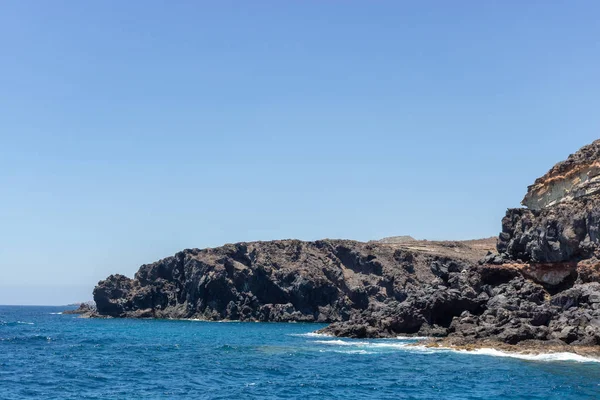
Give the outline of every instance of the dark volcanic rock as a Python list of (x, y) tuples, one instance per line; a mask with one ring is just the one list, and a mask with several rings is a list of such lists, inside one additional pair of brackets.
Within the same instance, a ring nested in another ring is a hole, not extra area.
[(595, 256), (600, 256), (599, 248), (600, 234), (600, 196), (592, 196), (563, 202), (551, 207), (540, 210), (516, 209), (509, 209), (502, 221), (502, 232), (499, 237), (498, 246), (498, 251), (504, 255), (506, 259), (538, 263), (554, 263), (585, 259)]
[(382, 309), (369, 309), (353, 314), (350, 320), (330, 325), (323, 332), (341, 336), (362, 337), (385, 337), (401, 334), (413, 334), (459, 338), (463, 344), (492, 339), (509, 344), (533, 341), (591, 346), (600, 345), (600, 216), (600, 141), (596, 141), (555, 166), (545, 175), (530, 186), (523, 202), (529, 209), (509, 209), (503, 220), (497, 246), (498, 253), (488, 253), (477, 267), (471, 267), (458, 273), (432, 262), (432, 271), (440, 280), (429, 282), (410, 294), (404, 302), (393, 303)]
[[(431, 282), (447, 282), (450, 276), (477, 264), (476, 260), (484, 255), (492, 241), (475, 241), (468, 244), (449, 242), (410, 242), (422, 246), (416, 250), (398, 245), (337, 240), (326, 240), (311, 242), (286, 240), (280, 241), (231, 244), (212, 249), (188, 249), (155, 263), (142, 266), (133, 279), (120, 275), (113, 275), (100, 282), (93, 292), (99, 315), (118, 317), (196, 318), (212, 320), (281, 321), (313, 321), (326, 322), (345, 321), (358, 312), (374, 307), (388, 309), (387, 304), (404, 303), (409, 298), (418, 298), (423, 287)], [(436, 313), (445, 314), (443, 300), (432, 300), (432, 304), (425, 305), (424, 312), (436, 321)], [(414, 329), (418, 330), (421, 325), (413, 321)], [(456, 298), (455, 291), (447, 295)]]
[(332, 322), (321, 332), (346, 337), (391, 337), (399, 335), (437, 336), (465, 344), (492, 341), (510, 344), (551, 342), (558, 347), (568, 345), (599, 346), (600, 339), (600, 141), (596, 141), (558, 164), (529, 188), (523, 204), (529, 207), (507, 210), (497, 244), (497, 253), (490, 252), (490, 240), (459, 242), (430, 242), (404, 238), (364, 243), (342, 240), (307, 242), (292, 240), (232, 244), (213, 249), (188, 249), (155, 263), (142, 266), (133, 279), (115, 274), (100, 283), (93, 292), (99, 315), (117, 317), (195, 318), (215, 320)]
[(65, 314), (72, 314), (86, 316), (88, 317), (93, 316), (96, 314), (96, 305), (92, 302), (85, 302), (83, 303), (79, 303), (79, 305), (77, 309), (71, 310), (66, 310), (61, 313)]

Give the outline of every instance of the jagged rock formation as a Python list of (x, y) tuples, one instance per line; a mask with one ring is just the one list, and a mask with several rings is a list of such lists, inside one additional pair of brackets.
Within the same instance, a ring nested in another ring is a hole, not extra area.
[(490, 261), (496, 263), (516, 262), (529, 265), (540, 270), (563, 267), (574, 270), (577, 263), (582, 260), (594, 259), (600, 257), (600, 139), (574, 153), (565, 161), (559, 163), (544, 176), (536, 180), (534, 185), (530, 186), (523, 202), (530, 209), (509, 209), (502, 221), (502, 231), (499, 236), (498, 247), (499, 255)]
[(99, 315), (117, 317), (198, 318), (214, 320), (229, 319), (255, 321), (308, 321), (331, 322), (322, 332), (340, 336), (359, 337), (388, 337), (400, 334), (411, 334), (446, 337), (466, 343), (488, 340), (511, 344), (536, 342), (600, 346), (600, 188), (600, 141), (595, 141), (557, 165), (530, 187), (523, 203), (530, 208), (509, 209), (504, 217), (495, 253), (491, 253), (493, 240), (454, 242), (437, 242), (396, 239), (364, 243), (340, 240), (305, 242), (293, 240), (233, 244), (214, 249), (189, 249), (152, 264), (142, 266), (133, 280), (116, 274), (100, 282), (93, 292)]
[[(599, 260), (600, 196), (597, 192), (600, 169), (600, 141), (595, 141), (557, 165), (530, 187), (523, 203), (530, 209), (509, 209), (503, 220), (497, 247), (498, 253), (490, 253), (485, 257), (480, 266), (461, 271), (450, 271), (437, 286), (428, 283), (417, 295), (386, 308), (373, 308), (353, 315), (349, 321), (331, 325), (323, 331), (337, 335), (358, 337), (371, 336), (391, 336), (401, 333), (414, 333), (445, 336), (470, 342), (491, 338), (505, 343), (514, 344), (533, 340), (584, 345), (600, 345), (600, 264)], [(462, 310), (459, 316), (441, 321), (431, 317), (431, 311), (446, 306), (451, 316)]]
[(537, 179), (534, 184), (528, 187), (528, 191), (521, 203), (532, 210), (539, 210), (562, 202), (576, 199), (594, 194), (600, 193), (600, 140), (596, 140), (591, 144), (583, 147), (577, 152), (569, 156), (567, 160), (557, 164), (543, 176)]
[(502, 221), (502, 232), (499, 237), (498, 251), (506, 259), (537, 263), (552, 263), (574, 261), (590, 258), (598, 255), (600, 234), (600, 195), (595, 195), (572, 200), (565, 200), (553, 206), (540, 210), (518, 209), (509, 209)]
[(351, 314), (375, 304), (402, 300), (447, 270), (461, 270), (476, 263), (495, 242), (489, 239), (475, 242), (472, 246), (457, 242), (431, 242), (421, 243), (422, 250), (412, 250), (401, 245), (391, 245), (340, 240), (325, 240), (313, 242), (290, 240), (231, 244), (212, 249), (188, 249), (152, 264), (143, 265), (132, 279), (119, 275), (113, 275), (100, 282), (94, 292), (98, 313), (105, 316), (122, 317), (195, 318), (214, 320), (279, 321), (310, 321), (331, 322), (348, 320)]
[(74, 305), (78, 305), (78, 309), (69, 309), (62, 312), (64, 314), (77, 314), (87, 316), (92, 316), (96, 314), (97, 313), (96, 306), (94, 302), (82, 302), (84, 303), (72, 304)]

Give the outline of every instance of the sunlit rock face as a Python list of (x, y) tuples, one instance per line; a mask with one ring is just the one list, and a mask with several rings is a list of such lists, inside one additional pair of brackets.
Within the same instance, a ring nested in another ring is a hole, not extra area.
[(522, 202), (527, 208), (509, 209), (502, 221), (502, 232), (499, 237), (497, 248), (505, 263), (517, 262), (523, 265), (521, 272), (535, 281), (554, 286), (563, 283), (567, 277), (571, 276), (576, 264), (582, 260), (600, 259), (600, 140), (596, 140), (557, 164), (528, 188), (528, 192)]
[(498, 254), (490, 252), (491, 241), (439, 242), (420, 241), (407, 237), (397, 237), (366, 243), (344, 240), (323, 240), (312, 242), (288, 240), (231, 244), (211, 249), (187, 249), (157, 262), (141, 266), (133, 279), (115, 274), (100, 282), (93, 292), (98, 315), (103, 317), (168, 318), (286, 322), (331, 322), (321, 333), (359, 338), (370, 337), (394, 338), (400, 335), (445, 336), (464, 344), (498, 342), (512, 344), (541, 342), (600, 347), (600, 145), (597, 140), (557, 165), (530, 187), (524, 201), (528, 208), (509, 209), (502, 221), (502, 231), (497, 241)]
[(585, 146), (566, 160), (557, 164), (546, 174), (536, 180), (534, 184), (528, 187), (528, 191), (521, 204), (532, 210), (539, 210), (562, 202), (600, 193), (600, 140), (596, 140), (592, 144)]

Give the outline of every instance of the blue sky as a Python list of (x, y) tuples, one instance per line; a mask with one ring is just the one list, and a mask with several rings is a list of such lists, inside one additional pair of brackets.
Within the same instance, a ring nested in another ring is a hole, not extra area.
[(210, 247), (232, 242), (289, 238), (312, 240), (325, 237), (364, 240), (406, 234), (425, 239), (463, 239), (496, 236), (506, 208), (518, 206), (528, 184), (568, 154), (599, 137), (600, 3), (593, 1), (425, 1), (203, 1), (2, 2), (0, 18), (0, 304), (57, 304), (90, 299), (94, 284), (113, 272), (132, 276), (140, 264), (151, 262), (187, 247)]

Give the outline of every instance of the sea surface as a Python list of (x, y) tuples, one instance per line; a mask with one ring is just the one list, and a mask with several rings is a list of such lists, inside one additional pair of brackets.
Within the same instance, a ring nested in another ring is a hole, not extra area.
[(0, 399), (330, 399), (339, 398), (356, 399), (556, 399), (567, 400), (600, 398), (600, 362), (568, 354), (531, 356), (523, 359), (492, 351), (466, 353), (409, 346), (415, 340), (401, 339), (377, 340), (356, 340), (332, 338), (310, 334), (323, 325), (312, 324), (238, 323), (162, 320), (81, 319), (76, 316), (59, 314), (65, 307), (0, 306)]

